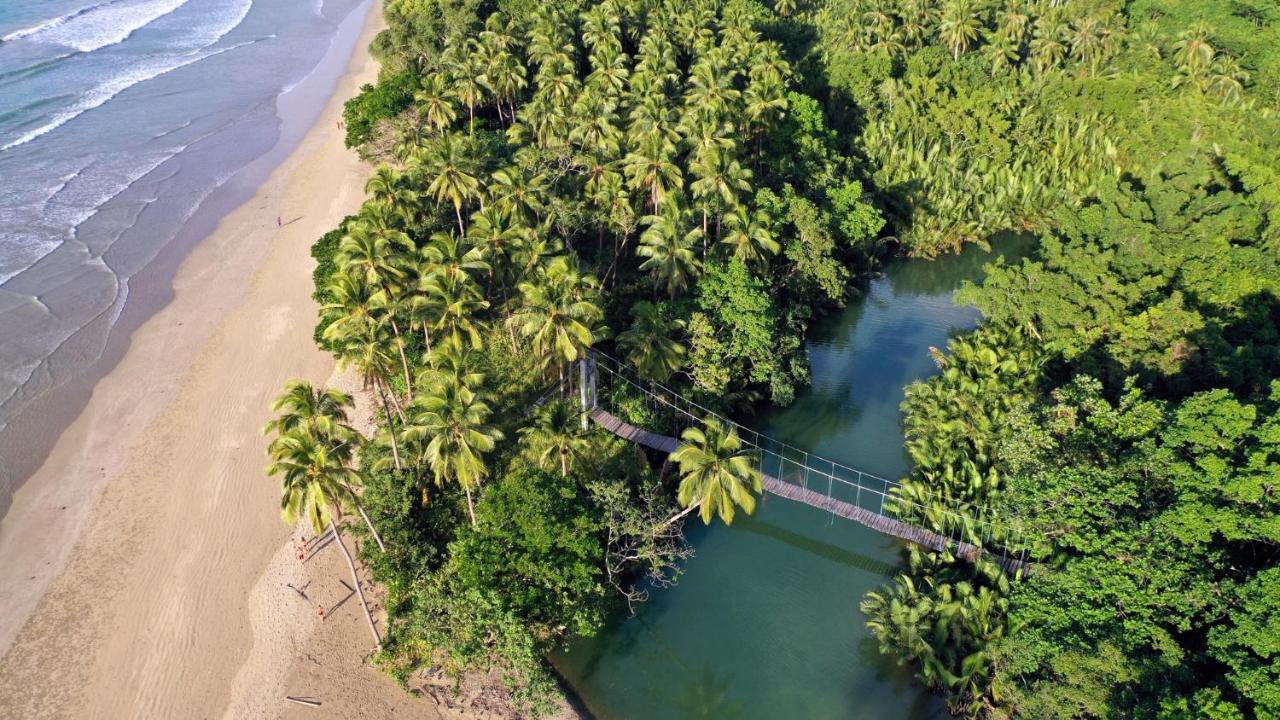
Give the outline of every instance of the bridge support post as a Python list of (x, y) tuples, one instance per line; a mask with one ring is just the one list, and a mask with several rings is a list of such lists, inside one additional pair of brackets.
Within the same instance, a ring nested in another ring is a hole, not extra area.
[(583, 431), (587, 430), (589, 425), (589, 413), (597, 406), (597, 374), (594, 357), (588, 350), (579, 361), (580, 399), (583, 413), (581, 421)]

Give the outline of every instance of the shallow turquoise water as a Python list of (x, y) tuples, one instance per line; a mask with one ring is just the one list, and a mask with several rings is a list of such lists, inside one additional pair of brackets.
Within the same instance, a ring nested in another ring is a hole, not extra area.
[[(897, 542), (856, 524), (777, 497), (767, 497), (753, 517), (741, 517), (731, 526), (690, 524), (688, 533), (696, 551), (678, 585), (655, 593), (633, 618), (619, 618), (597, 637), (578, 641), (553, 660), (588, 709), (601, 720), (654, 718), (687, 719), (867, 718), (879, 720), (931, 718), (941, 714), (941, 706), (903, 671), (880, 657), (857, 606), (862, 596), (894, 573), (901, 558)], [(814, 382), (791, 406), (752, 420), (750, 424), (788, 443), (883, 477), (897, 477), (906, 471), (899, 410), (906, 384), (936, 372), (927, 348), (942, 347), (953, 333), (974, 327), (981, 317), (974, 309), (953, 305), (952, 294), (962, 281), (979, 279), (983, 263), (995, 257), (975, 248), (950, 258), (896, 263), (867, 287), (865, 296), (813, 328), (808, 346)], [(1028, 242), (1008, 239), (996, 245), (1007, 257), (1025, 251)]]
[(132, 329), (168, 300), (170, 268), (229, 211), (246, 201), (309, 127), (345, 68), (371, 0), (0, 0), (0, 517), (7, 509), (10, 494), (36, 466), (95, 378), (108, 371)]

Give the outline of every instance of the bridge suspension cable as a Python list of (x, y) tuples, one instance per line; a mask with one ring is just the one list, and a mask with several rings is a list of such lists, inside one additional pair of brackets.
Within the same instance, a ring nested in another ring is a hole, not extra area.
[[(638, 391), (650, 408), (671, 410), (677, 428), (712, 419), (736, 430), (743, 444), (755, 452), (768, 492), (851, 519), (877, 530), (939, 551), (948, 550), (969, 558), (992, 553), (988, 548), (994, 545), (1017, 546), (1009, 530), (975, 514), (962, 503), (945, 504), (935, 500), (924, 504), (905, 496), (900, 483), (809, 452), (742, 425), (686, 397), (663, 384), (639, 378), (627, 364), (593, 348), (580, 365), (580, 396), (592, 419), (615, 434), (659, 451), (672, 452), (679, 443), (677, 439), (634, 426), (613, 415), (610, 407), (601, 407), (598, 381), (604, 379), (614, 391), (620, 381), (627, 390)], [(1015, 557), (995, 553), (993, 558), (1009, 570), (1022, 570), (1026, 565), (1024, 549)]]

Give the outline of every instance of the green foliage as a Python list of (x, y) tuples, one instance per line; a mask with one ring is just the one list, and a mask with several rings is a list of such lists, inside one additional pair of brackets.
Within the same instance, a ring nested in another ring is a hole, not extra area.
[(1272, 568), (1259, 573), (1240, 588), (1225, 623), (1213, 628), (1209, 635), (1209, 646), (1214, 657), (1231, 669), (1226, 678), (1238, 694), (1252, 702), (1257, 718), (1280, 717), (1280, 568)]
[[(1256, 641), (1280, 539), (1280, 506), (1275, 495), (1274, 386), (1280, 366), (1280, 294), (1271, 185), (1257, 165), (1274, 162), (1274, 119), (1196, 83), (1196, 60), (1176, 54), (1205, 40), (1185, 26), (1160, 40), (1160, 30), (1130, 28), (1120, 44), (1093, 63), (1068, 49), (1069, 75), (1018, 49), (1022, 69), (991, 72), (979, 66), (973, 48), (927, 46), (906, 52), (906, 74), (881, 86), (864, 140), (867, 154), (881, 157), (876, 180), (886, 192), (906, 182), (890, 209), (912, 251), (925, 255), (977, 234), (964, 227), (1034, 227), (1043, 230), (1039, 253), (1015, 266), (998, 263), (959, 297), (981, 309), (989, 323), (936, 355), (941, 374), (907, 390), (905, 426), (914, 469), (901, 490), (908, 499), (962, 501), (1004, 527), (983, 541), (1028, 552), (1038, 567), (1029, 579), (1002, 587), (1002, 577), (972, 576), (945, 553), (914, 553), (912, 571), (863, 604), (883, 651), (918, 667), (923, 678), (947, 690), (952, 710), (988, 717), (1273, 717), (1274, 648)], [(937, 632), (938, 606), (963, 581), (1002, 596), (983, 626), (1002, 629), (991, 637)], [(986, 196), (988, 183), (1006, 184), (1001, 168), (1038, 168), (1082, 153), (1094, 159), (1069, 161), (1071, 172), (1037, 181), (1044, 192)], [(925, 147), (921, 158), (896, 159), (887, 127), (900, 114), (908, 147)], [(1171, 47), (1176, 68), (1135, 61), (1142, 42)], [(1008, 26), (1011, 3), (1001, 3), (997, 19), (978, 7), (979, 22)], [(1101, 71), (1108, 62), (1134, 69), (1137, 81)], [(1088, 16), (1071, 18), (1064, 32), (1080, 33), (1089, 28)], [(1133, 113), (1132, 93), (1144, 95), (1142, 120)], [(1118, 24), (1124, 19), (1103, 7), (1095, 17)], [(1074, 113), (1073, 132), (1051, 127)], [(1220, 49), (1207, 49), (1209, 67), (1220, 61)]]
[[(356, 216), (348, 216), (333, 230), (326, 233), (312, 245), (310, 253), (316, 264), (312, 274), (315, 289), (312, 296), (315, 301), (322, 306), (333, 301), (333, 296), (329, 289), (329, 283), (337, 268), (334, 260), (340, 240), (346, 233), (347, 226)], [(312, 337), (321, 349), (331, 350), (330, 344), (323, 337), (325, 322), (321, 321), (316, 327)]]
[(370, 141), (379, 122), (393, 118), (410, 106), (419, 82), (417, 74), (410, 71), (381, 75), (377, 84), (367, 84), (362, 87), (360, 93), (345, 104), (343, 114), (346, 130), (345, 143), (348, 148), (358, 147)]
[(818, 50), (833, 92), (857, 102), (860, 150), (875, 164), (874, 179), (898, 228), (898, 237), (912, 254), (930, 256), (985, 239), (998, 230), (1046, 229), (1055, 225), (1058, 208), (1076, 206), (1099, 190), (1101, 183), (1128, 173), (1150, 174), (1183, 146), (1209, 147), (1251, 158), (1250, 163), (1274, 168), (1277, 153), (1275, 103), (1280, 70), (1280, 18), (1271, 4), (1230, 2), (1048, 3), (1014, 0), (974, 3), (953, 0), (846, 0), (826, 3), (812, 18), (820, 37)]
[(601, 581), (599, 524), (585, 494), (576, 481), (562, 476), (557, 472), (531, 469), (510, 473), (483, 495), (477, 507), (477, 527), (463, 529), (451, 548), (451, 562), (459, 580), (469, 587), (498, 596), (514, 615), (545, 628), (564, 626), (575, 635), (592, 635), (602, 621), (602, 605), (605, 595)]
[(692, 373), (699, 386), (713, 395), (722, 395), (732, 378), (747, 377), (751, 382), (769, 384), (776, 401), (788, 402), (797, 381), (804, 378), (792, 374), (793, 368), (782, 361), (788, 356), (785, 342), (789, 333), (779, 322), (779, 312), (765, 282), (751, 273), (741, 262), (733, 261), (727, 264), (711, 264), (699, 285), (698, 308), (690, 322)]

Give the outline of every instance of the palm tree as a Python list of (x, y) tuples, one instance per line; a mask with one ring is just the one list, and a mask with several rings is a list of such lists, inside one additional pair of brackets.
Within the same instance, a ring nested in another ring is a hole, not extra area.
[(449, 233), (434, 233), (420, 252), (421, 259), (429, 269), (426, 277), (443, 276), (451, 281), (474, 282), (478, 273), (486, 273), (491, 269), (483, 257), (483, 252), (470, 241), (470, 234), (465, 239)]
[(769, 231), (770, 218), (760, 211), (750, 216), (746, 208), (739, 206), (728, 213), (725, 218), (726, 231), (719, 243), (731, 249), (732, 257), (741, 261), (745, 264), (765, 264), (770, 256), (775, 255), (781, 250), (780, 246)]
[(453, 96), (449, 90), (445, 77), (439, 73), (425, 75), (421, 88), (415, 95), (415, 101), (418, 112), (432, 129), (439, 133), (452, 126), (457, 118), (457, 109)]
[(291, 526), (304, 516), (318, 536), (327, 528), (332, 532), (347, 561), (358, 597), (365, 614), (369, 629), (380, 649), (381, 641), (363, 592), (355, 564), (342, 538), (334, 519), (340, 517), (342, 500), (355, 500), (348, 489), (351, 480), (358, 480), (358, 475), (348, 467), (341, 451), (336, 451), (326, 442), (310, 434), (295, 432), (280, 437), (273, 445), (272, 460), (267, 469), (267, 475), (281, 475), (282, 493), (281, 507), (283, 520)]
[(389, 216), (385, 218), (377, 216), (366, 208), (362, 208), (361, 214), (372, 220), (376, 219), (376, 225), (387, 227), (393, 226), (395, 221), (407, 222), (412, 220), (417, 203), (417, 194), (406, 185), (406, 178), (397, 170), (383, 163), (374, 172), (366, 183), (365, 190), (371, 204), (387, 210)]
[(270, 406), (271, 411), (280, 414), (263, 427), (263, 435), (283, 435), (300, 429), (310, 434), (336, 439), (344, 442), (352, 439), (358, 434), (348, 423), (347, 409), (353, 405), (353, 399), (350, 394), (334, 389), (313, 387), (311, 383), (300, 379), (292, 379), (286, 382), (284, 392), (275, 399)]
[(629, 360), (637, 369), (642, 377), (659, 382), (666, 380), (683, 365), (686, 355), (686, 347), (672, 337), (684, 329), (684, 320), (666, 320), (659, 305), (643, 300), (636, 303), (631, 309), (633, 324), (628, 330), (618, 335), (617, 340), (620, 347), (627, 351)]
[(740, 93), (734, 86), (737, 72), (725, 62), (714, 60), (708, 59), (699, 60), (692, 68), (687, 81), (687, 88), (684, 99), (686, 111), (691, 112), (703, 122), (714, 125), (719, 123), (721, 118), (730, 113), (739, 106)]
[(1105, 48), (1108, 32), (1107, 28), (1094, 16), (1086, 16), (1076, 20), (1071, 27), (1070, 45), (1072, 52), (1079, 61), (1089, 66), (1091, 70), (1096, 69), (1097, 63)]
[(438, 273), (428, 278), (421, 288), (425, 295), (424, 302), (429, 306), (436, 319), (433, 326), (444, 338), (447, 343), (458, 348), (468, 345), (475, 349), (481, 349), (483, 342), (479, 327), (474, 318), (476, 314), (489, 307), (489, 301), (482, 299), (482, 293), (469, 276)]
[[(527, 238), (528, 229), (501, 212), (496, 204), (491, 204), (472, 215), (467, 237), (470, 244), (478, 251), (485, 264), (488, 280), (488, 294), (492, 294), (495, 275), (501, 285), (508, 276), (516, 255), (522, 248)], [(505, 296), (505, 285), (503, 291)]]
[(1031, 56), (1035, 65), (1041, 72), (1045, 72), (1059, 64), (1066, 55), (1067, 47), (1062, 40), (1065, 34), (1062, 26), (1049, 21), (1045, 18), (1041, 18), (1035, 25), (1035, 35), (1030, 44)]
[(476, 523), (472, 493), (488, 474), (483, 455), (494, 449), (496, 442), (503, 437), (502, 432), (486, 423), (492, 411), (482, 398), (463, 383), (444, 383), (417, 397), (410, 408), (410, 419), (402, 435), (407, 446), (425, 446), (422, 452), (439, 486), (447, 482), (457, 482), (466, 493), (469, 514), (472, 524)]
[[(471, 47), (459, 47), (457, 52), (449, 54), (453, 56), (446, 59), (452, 86), (452, 93), (468, 108), (469, 134), (473, 134), (474, 126), (475, 107), (483, 103), (486, 96), (492, 90), (486, 85), (487, 79), (484, 74), (484, 69)], [(472, 45), (474, 40), (467, 44)]]
[(403, 421), (404, 415), (393, 393), (389, 394), (386, 389), (386, 379), (391, 372), (392, 360), (382, 348), (383, 341), (373, 332), (365, 335), (354, 334), (330, 333), (334, 326), (330, 324), (325, 333), (326, 338), (339, 343), (336, 353), (340, 368), (353, 367), (359, 372), (364, 388), (373, 387), (381, 401), (396, 470), (402, 469), (395, 433), (392, 407)]
[(346, 235), (340, 241), (335, 259), (336, 264), (344, 273), (362, 278), (369, 286), (379, 288), (379, 293), (370, 298), (371, 306), (386, 310), (386, 318), (392, 329), (404, 373), (407, 393), (412, 393), (411, 379), (403, 340), (395, 316), (401, 281), (405, 278), (405, 264), (409, 253), (413, 252), (413, 243), (404, 232), (375, 228), (364, 222), (351, 223)]
[(977, 38), (982, 25), (980, 17), (969, 0), (950, 0), (943, 9), (938, 31), (941, 39), (953, 51), (953, 59), (958, 60), (959, 55), (968, 49)]
[(575, 264), (564, 256), (557, 256), (535, 278), (521, 283), (522, 306), (509, 320), (521, 335), (531, 339), (534, 352), (546, 363), (556, 363), (562, 386), (564, 381), (564, 365), (578, 359), (605, 331), (598, 325), (604, 316), (597, 297), (598, 282), (593, 276), (581, 273)]
[[(271, 410), (280, 414), (263, 428), (264, 436), (274, 433), (278, 436), (268, 447), (269, 454), (275, 452), (284, 436), (292, 434), (308, 435), (322, 442), (328, 442), (332, 453), (346, 465), (350, 462), (353, 447), (360, 434), (348, 424), (347, 410), (353, 406), (353, 396), (339, 390), (313, 387), (308, 381), (295, 379), (287, 382), (283, 393), (272, 402)], [(346, 478), (343, 482), (354, 504), (380, 549), (385, 553), (385, 545)]]
[(651, 208), (656, 212), (668, 188), (678, 188), (682, 183), (680, 167), (673, 161), (677, 150), (671, 141), (664, 138), (649, 137), (636, 151), (627, 154), (623, 161), (623, 172), (632, 188), (648, 194)]
[(1174, 62), (1180, 72), (1188, 76), (1198, 76), (1208, 70), (1216, 54), (1216, 50), (1209, 41), (1213, 30), (1206, 22), (1199, 22), (1179, 34), (1179, 39), (1174, 46)]
[[(704, 200), (702, 207), (702, 231), (705, 239), (707, 232), (708, 205), (713, 205), (718, 208), (733, 207), (738, 204), (739, 194), (749, 194), (751, 190), (750, 180), (752, 172), (720, 150), (712, 150), (705, 155), (703, 159), (693, 164), (691, 169), (698, 178), (691, 184), (690, 189), (694, 198)], [(720, 233), (722, 213), (716, 212), (716, 239), (720, 239)]]
[(489, 59), (485, 73), (488, 85), (493, 91), (500, 119), (503, 117), (502, 102), (507, 101), (510, 119), (515, 122), (515, 100), (519, 94), (527, 85), (525, 66), (511, 53), (500, 50)]
[(682, 434), (683, 443), (670, 457), (679, 464), (682, 477), (677, 496), (678, 501), (685, 509), (666, 522), (669, 524), (698, 509), (705, 524), (710, 524), (712, 517), (718, 514), (722, 521), (731, 524), (737, 507), (749, 514), (754, 511), (757, 495), (763, 492), (762, 476), (754, 463), (754, 452), (744, 451), (736, 429), (726, 427), (718, 420), (709, 417), (703, 424), (705, 429), (694, 427), (686, 429)]
[(664, 284), (672, 298), (700, 274), (702, 265), (694, 249), (697, 239), (701, 237), (701, 232), (696, 226), (688, 232), (681, 232), (677, 211), (669, 211), (662, 214), (646, 216), (643, 220), (648, 226), (642, 235), (635, 254), (646, 259), (639, 268), (651, 273), (656, 287)]
[(542, 215), (546, 207), (546, 198), (549, 193), (546, 175), (539, 173), (530, 174), (518, 167), (513, 166), (493, 171), (489, 190), (493, 198), (493, 204), (510, 219), (527, 227), (534, 227), (540, 224)]
[(409, 162), (413, 172), (420, 174), (426, 181), (425, 191), (435, 199), (437, 205), (447, 200), (453, 205), (460, 234), (466, 234), (462, 213), (462, 206), (480, 195), (482, 190), (481, 183), (472, 170), (473, 163), (459, 143), (447, 132), (426, 147), (425, 152), (415, 153)]
[(987, 44), (981, 52), (988, 58), (993, 74), (999, 74), (1012, 68), (1019, 61), (1019, 55), (1014, 44), (1003, 30), (986, 33)]
[(545, 466), (554, 459), (558, 460), (563, 477), (567, 476), (574, 459), (581, 456), (591, 444), (581, 429), (580, 420), (582, 412), (563, 399), (557, 399), (538, 408), (533, 415), (533, 422), (519, 431), (528, 450), (535, 455), (540, 466)]
[(439, 347), (431, 353), (430, 365), (420, 373), (420, 385), (426, 383), (426, 387), (438, 387), (450, 384), (460, 384), (474, 389), (482, 387), (485, 377), (483, 373), (476, 372), (471, 369), (473, 354), (470, 350), (450, 344), (446, 344)]

